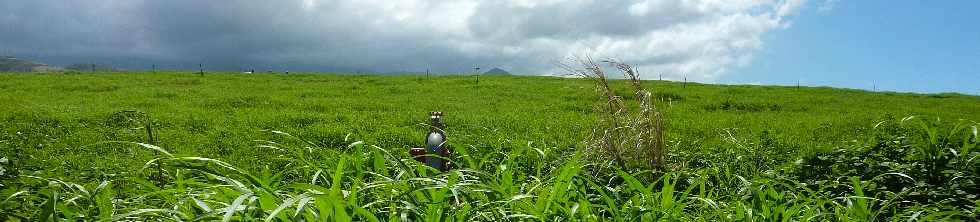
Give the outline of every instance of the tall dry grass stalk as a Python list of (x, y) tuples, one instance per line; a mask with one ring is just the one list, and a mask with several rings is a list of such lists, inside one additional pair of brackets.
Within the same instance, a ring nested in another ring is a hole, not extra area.
[[(644, 165), (655, 170), (663, 170), (666, 164), (664, 157), (666, 153), (663, 135), (663, 116), (652, 99), (652, 94), (642, 86), (639, 73), (633, 66), (616, 60), (605, 60), (597, 63), (589, 57), (573, 59), (560, 66), (572, 75), (592, 80), (596, 86), (596, 90), (603, 96), (604, 105), (597, 107), (599, 123), (594, 129), (587, 146), (589, 150), (606, 156), (621, 168), (636, 164)], [(635, 110), (630, 110), (621, 97), (616, 95), (615, 91), (610, 87), (609, 79), (601, 67), (602, 62), (619, 70), (623, 74), (634, 94), (634, 98), (638, 104)]]

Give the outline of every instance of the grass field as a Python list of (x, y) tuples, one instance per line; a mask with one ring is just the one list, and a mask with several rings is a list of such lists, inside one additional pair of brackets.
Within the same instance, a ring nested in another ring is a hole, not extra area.
[[(412, 220), (435, 221), (508, 220), (621, 220), (625, 221), (678, 220), (978, 220), (978, 197), (976, 120), (980, 120), (980, 97), (955, 94), (920, 94), (867, 91), (821, 87), (729, 86), (645, 80), (664, 116), (669, 170), (658, 172), (637, 168), (618, 168), (589, 157), (582, 147), (598, 121), (593, 108), (603, 103), (591, 82), (583, 79), (501, 76), (463, 77), (238, 74), (150, 72), (62, 74), (0, 74), (0, 155), (4, 171), (0, 178), (0, 220), (159, 220)], [(435, 175), (410, 159), (406, 150), (423, 145), (428, 111), (445, 111), (449, 145), (460, 153), (454, 159), (460, 169)], [(624, 99), (632, 98), (624, 81), (612, 82)], [(146, 134), (146, 125), (152, 127), (152, 141)]]

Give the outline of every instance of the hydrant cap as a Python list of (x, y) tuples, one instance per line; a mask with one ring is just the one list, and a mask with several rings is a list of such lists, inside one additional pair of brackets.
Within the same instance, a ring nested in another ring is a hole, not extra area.
[(430, 118), (432, 126), (434, 126), (440, 128), (442, 127), (442, 112), (437, 112), (439, 111), (435, 112), (431, 112)]

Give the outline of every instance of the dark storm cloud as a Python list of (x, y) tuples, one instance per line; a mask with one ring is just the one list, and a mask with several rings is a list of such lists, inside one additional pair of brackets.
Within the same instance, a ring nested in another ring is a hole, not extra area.
[(518, 72), (550, 72), (554, 62), (572, 54), (593, 53), (602, 56), (615, 56), (648, 67), (674, 72), (704, 72), (706, 79), (749, 57), (758, 45), (758, 36), (780, 24), (784, 1), (702, 1), (645, 1), (625, 0), (603, 1), (423, 1), (419, 0), (391, 1), (366, 0), (306, 1), (208, 1), (174, 0), (170, 1), (90, 0), (61, 1), (49, 0), (20, 1), (2, 0), (0, 4), (0, 48), (3, 52), (45, 58), (62, 63), (87, 62), (94, 60), (113, 61), (135, 69), (146, 68), (151, 64), (188, 68), (204, 63), (214, 69), (279, 69), (335, 71), (408, 71), (469, 72), (473, 66), (496, 66)]

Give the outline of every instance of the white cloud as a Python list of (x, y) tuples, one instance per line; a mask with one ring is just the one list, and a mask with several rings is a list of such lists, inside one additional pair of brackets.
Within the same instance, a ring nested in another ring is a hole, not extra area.
[(782, 17), (788, 16), (791, 15), (798, 9), (805, 4), (806, 0), (785, 0), (779, 7), (777, 12), (777, 16)]
[(821, 2), (818, 7), (818, 12), (822, 12), (823, 13), (831, 11), (834, 9), (839, 1), (840, 0), (825, 0)]
[[(463, 0), (453, 1), (431, 0), (315, 0), (212, 2), (185, 0), (161, 1), (128, 1), (124, 4), (88, 4), (84, 1), (67, 8), (65, 1), (39, 0), (35, 1), (0, 3), (0, 15), (15, 15), (0, 22), (36, 19), (39, 23), (12, 25), (13, 31), (27, 33), (18, 37), (0, 37), (0, 47), (53, 54), (126, 52), (134, 49), (154, 51), (125, 53), (106, 56), (160, 55), (166, 58), (184, 58), (222, 61), (229, 64), (244, 63), (295, 63), (304, 65), (381, 71), (418, 70), (468, 71), (473, 65), (502, 67), (516, 73), (555, 74), (555, 62), (568, 57), (589, 53), (596, 58), (613, 57), (639, 66), (650, 79), (662, 73), (666, 78), (711, 81), (733, 69), (748, 65), (756, 51), (763, 46), (762, 37), (765, 33), (790, 26), (789, 18), (804, 4), (805, 0), (516, 0)], [(91, 44), (105, 49), (99, 50), (58, 51), (64, 48), (85, 48)], [(52, 21), (43, 17), (71, 17), (75, 23)], [(56, 32), (61, 37), (30, 38), (49, 34), (44, 30), (69, 30)], [(86, 14), (86, 7), (95, 7), (101, 12), (112, 13)], [(28, 47), (24, 45), (52, 45), (52, 48)], [(35, 11), (22, 12), (25, 7)], [(72, 45), (77, 42), (88, 43), (84, 45)]]
[[(557, 7), (546, 7), (529, 15), (519, 15), (491, 25), (493, 30), (487, 38), (475, 37), (463, 40), (468, 44), (464, 48), (478, 54), (521, 58), (534, 61), (528, 68), (542, 72), (553, 72), (550, 62), (546, 62), (539, 58), (555, 59), (589, 52), (594, 57), (614, 57), (640, 66), (650, 78), (661, 73), (672, 79), (689, 77), (693, 80), (706, 81), (714, 80), (731, 69), (748, 65), (755, 51), (762, 47), (761, 36), (771, 30), (789, 26), (786, 17), (792, 15), (805, 1), (800, 0), (778, 1), (677, 1), (645, 0), (604, 8), (601, 4), (610, 4), (606, 2), (581, 1)], [(549, 32), (550, 25), (560, 26), (564, 25), (530, 20), (535, 18), (532, 14), (548, 14), (549, 12), (562, 14), (553, 16), (573, 27), (562, 27), (553, 32)], [(625, 16), (596, 16), (600, 14), (615, 14), (625, 12)], [(620, 28), (608, 28), (617, 25), (625, 26)], [(544, 28), (534, 24), (545, 24)], [(577, 12), (586, 16), (576, 16)]]

